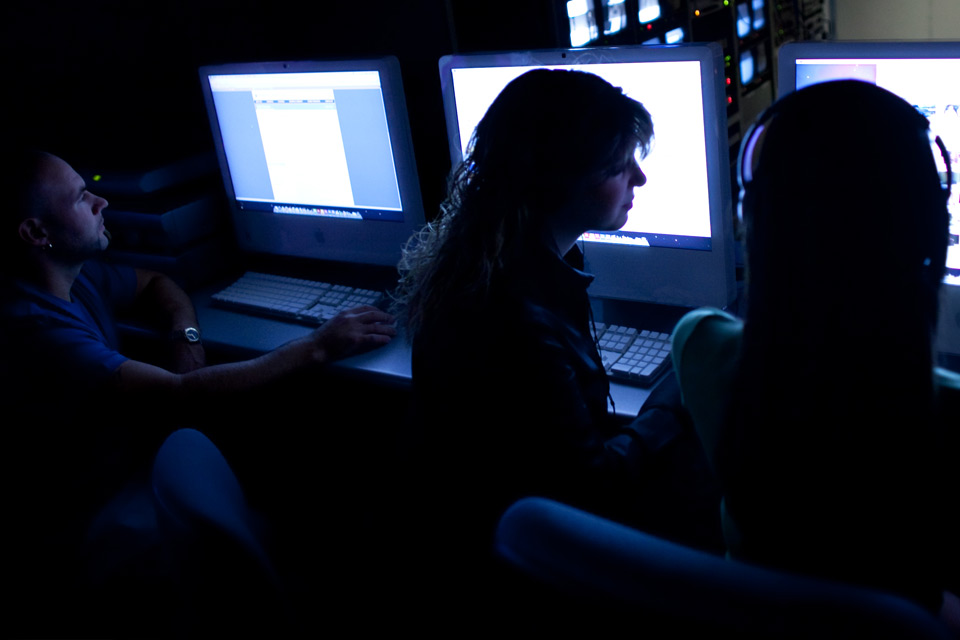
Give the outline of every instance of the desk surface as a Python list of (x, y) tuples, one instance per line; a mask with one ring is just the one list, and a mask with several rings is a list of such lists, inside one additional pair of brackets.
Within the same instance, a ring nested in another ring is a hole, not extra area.
[[(289, 341), (307, 335), (312, 329), (303, 325), (229, 311), (211, 304), (211, 295), (223, 287), (217, 287), (197, 291), (191, 296), (196, 309), (205, 344), (211, 348), (237, 358), (254, 357), (274, 349)], [(399, 336), (384, 347), (337, 362), (333, 366), (343, 370), (345, 375), (356, 375), (374, 383), (395, 386), (409, 386), (412, 378), (410, 346), (403, 336)], [(616, 406), (616, 414), (626, 420), (636, 416), (651, 390), (625, 385), (611, 381), (611, 394)]]

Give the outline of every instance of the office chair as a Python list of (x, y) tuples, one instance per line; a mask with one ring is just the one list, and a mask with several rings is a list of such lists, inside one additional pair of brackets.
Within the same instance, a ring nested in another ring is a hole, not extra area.
[(945, 625), (929, 612), (903, 598), (873, 590), (758, 567), (679, 545), (549, 499), (532, 497), (519, 500), (506, 511), (499, 522), (494, 541), (494, 555), (536, 585), (548, 585), (560, 606), (553, 609), (571, 620), (570, 611), (594, 611), (579, 617), (577, 621), (613, 619), (647, 637), (694, 631), (711, 637), (764, 638), (884, 638), (947, 639), (952, 637)]
[(283, 586), (263, 541), (261, 524), (249, 508), (238, 480), (217, 447), (201, 433), (192, 429), (181, 429), (169, 436), (157, 452), (152, 472), (152, 491), (162, 543), (169, 557), (175, 583), (179, 591), (179, 611), (172, 614), (174, 627), (186, 635), (208, 636), (236, 632), (262, 632), (289, 629), (291, 622), (285, 600)]

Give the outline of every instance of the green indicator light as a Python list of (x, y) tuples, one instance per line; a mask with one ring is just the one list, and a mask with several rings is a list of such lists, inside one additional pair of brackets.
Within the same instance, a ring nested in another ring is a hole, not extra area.
[(96, 174), (92, 176), (92, 180), (95, 182), (99, 182), (102, 178), (103, 177), (99, 174)]

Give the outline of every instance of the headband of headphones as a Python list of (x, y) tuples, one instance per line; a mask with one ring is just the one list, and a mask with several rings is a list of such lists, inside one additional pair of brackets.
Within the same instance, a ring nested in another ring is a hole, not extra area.
[[(746, 192), (753, 181), (760, 157), (757, 152), (763, 147), (762, 140), (779, 115), (790, 115), (800, 110), (808, 109), (811, 96), (821, 92), (832, 91), (856, 91), (869, 86), (876, 96), (887, 95), (885, 108), (890, 109), (895, 101), (907, 106), (906, 102), (885, 89), (859, 81), (848, 80), (824, 83), (796, 91), (782, 98), (766, 109), (748, 129), (740, 146), (737, 163), (737, 180), (741, 193)], [(953, 178), (950, 155), (941, 138), (937, 135), (931, 142), (936, 146), (943, 161), (946, 171), (941, 186), (945, 203), (950, 197)], [(920, 112), (910, 107), (911, 116), (919, 131), (929, 131), (929, 121)], [(738, 208), (738, 213), (742, 221), (742, 212)], [(836, 108), (843, 108), (843, 104), (838, 104)]]
[[(798, 234), (820, 233), (807, 219), (821, 225), (822, 233), (815, 244), (858, 241), (862, 247), (870, 225), (899, 225), (901, 230), (871, 237), (894, 244), (893, 248), (908, 263), (923, 264), (924, 279), (939, 284), (946, 252), (947, 206), (953, 178), (948, 152), (940, 139), (931, 140), (927, 118), (897, 95), (869, 83), (851, 80), (817, 84), (785, 96), (763, 112), (745, 134), (738, 156), (737, 175), (741, 193), (738, 211), (748, 224), (748, 251), (781, 253), (793, 244), (769, 247), (770, 234), (788, 233), (795, 228)], [(936, 176), (936, 153), (941, 154), (946, 169), (946, 185)]]

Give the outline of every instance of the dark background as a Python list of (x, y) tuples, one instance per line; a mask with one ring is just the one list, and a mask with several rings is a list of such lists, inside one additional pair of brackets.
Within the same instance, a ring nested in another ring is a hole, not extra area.
[(118, 0), (64, 1), (8, 0), (2, 10), (3, 138), (8, 144), (23, 143), (57, 153), (79, 169), (106, 171), (150, 169), (200, 153), (214, 151), (196, 69), (202, 65), (234, 62), (395, 55), (401, 64), (425, 205), (430, 216), (442, 198), (449, 162), (437, 64), (442, 55), (462, 51), (568, 46), (564, 2), (528, 1), (506, 10), (498, 3), (444, 0), (385, 1), (381, 0), (292, 2), (285, 0), (177, 0), (153, 3)]

